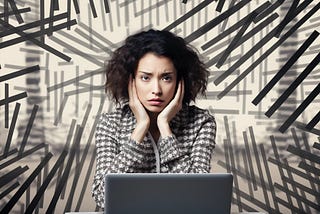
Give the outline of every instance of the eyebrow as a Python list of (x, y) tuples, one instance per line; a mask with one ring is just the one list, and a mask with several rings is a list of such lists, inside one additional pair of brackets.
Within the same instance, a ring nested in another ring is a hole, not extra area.
[[(175, 73), (172, 71), (168, 71), (163, 73), (162, 72), (161, 76), (173, 74)], [(138, 72), (143, 73), (147, 75), (154, 75), (152, 73), (144, 71), (140, 71)]]

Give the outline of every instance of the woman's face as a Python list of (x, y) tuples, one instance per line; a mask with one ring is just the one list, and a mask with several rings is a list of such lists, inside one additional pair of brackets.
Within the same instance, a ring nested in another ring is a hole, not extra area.
[(137, 93), (139, 99), (142, 104), (149, 112), (158, 113), (162, 111), (172, 99), (174, 97), (177, 81), (177, 73), (171, 59), (163, 56), (158, 56), (153, 53), (146, 53), (139, 61), (138, 66), (135, 72), (135, 78)]

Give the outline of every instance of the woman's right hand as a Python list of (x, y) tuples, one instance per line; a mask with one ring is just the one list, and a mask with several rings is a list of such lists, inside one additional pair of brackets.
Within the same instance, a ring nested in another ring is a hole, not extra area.
[(138, 142), (142, 142), (143, 139), (147, 133), (150, 125), (150, 119), (144, 107), (140, 101), (137, 94), (135, 81), (132, 76), (130, 74), (128, 86), (129, 102), (129, 106), (131, 109), (137, 121), (136, 127), (132, 134), (131, 135), (131, 139), (135, 140)]

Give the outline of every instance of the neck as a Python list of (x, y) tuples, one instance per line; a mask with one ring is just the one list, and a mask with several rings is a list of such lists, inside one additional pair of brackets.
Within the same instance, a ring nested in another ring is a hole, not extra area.
[(159, 129), (157, 123), (157, 118), (159, 113), (148, 112), (148, 113), (150, 120), (150, 125), (149, 130), (154, 140), (157, 142), (159, 138), (160, 134)]
[(148, 113), (150, 120), (150, 130), (153, 131), (158, 129), (157, 124), (157, 118), (159, 113), (149, 112)]

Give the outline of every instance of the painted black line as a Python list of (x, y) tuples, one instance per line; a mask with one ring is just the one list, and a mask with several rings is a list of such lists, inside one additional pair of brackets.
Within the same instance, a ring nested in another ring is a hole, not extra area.
[[(19, 26), (15, 27), (15, 29), (18, 29), (20, 31), (28, 30), (28, 29), (40, 27), (45, 24), (49, 23), (50, 19), (48, 18), (44, 18), (46, 19), (36, 21)], [(4, 31), (0, 32), (0, 38), (3, 37), (8, 36), (15, 33), (15, 31), (11, 29), (6, 29), (6, 31)], [(65, 18), (67, 18), (67, 13), (61, 13), (63, 14), (59, 14), (53, 17), (53, 21), (59, 21)]]
[[(250, 212), (257, 212), (257, 210), (252, 207), (251, 207), (245, 203), (243, 202), (242, 201), (242, 205), (245, 211)], [(236, 198), (232, 197), (231, 203), (232, 202), (233, 204), (237, 204), (238, 202)]]
[(48, 87), (47, 90), (49, 92), (51, 92), (65, 86), (70, 85), (75, 83), (75, 81), (79, 81), (89, 78), (91, 76), (97, 75), (103, 73), (104, 73), (104, 69), (99, 69), (89, 72), (86, 73), (82, 75), (77, 77), (61, 83), (59, 83), (55, 85)]
[(307, 187), (299, 182), (298, 182), (293, 179), (289, 179), (289, 178), (285, 176), (280, 179), (282, 179), (286, 182), (291, 184), (295, 186), (305, 192), (306, 192), (311, 195), (315, 197), (318, 197), (319, 199), (320, 195), (319, 197), (319, 192), (310, 188)]
[(284, 75), (290, 68), (300, 57), (310, 46), (317, 37), (318, 37), (319, 33), (316, 31), (314, 31), (308, 38), (290, 58), (285, 64), (277, 73), (267, 84), (259, 93), (254, 99), (252, 102), (255, 106), (256, 105), (265, 97), (267, 93), (271, 91), (271, 90), (275, 85)]
[(60, 9), (59, 4), (59, 0), (54, 0), (54, 9), (55, 11), (59, 11), (59, 7)]
[(20, 103), (16, 103), (10, 126), (9, 131), (8, 133), (6, 142), (3, 154), (3, 157), (6, 158), (8, 156), (11, 142), (12, 141), (13, 131), (14, 131), (17, 119), (20, 107)]
[[(230, 140), (225, 139), (224, 142), (225, 143), (227, 144), (228, 154), (229, 152), (230, 163), (232, 167), (232, 168), (236, 168), (236, 164), (235, 164), (233, 148)], [(237, 206), (238, 205), (239, 212), (242, 212), (241, 199), (240, 195), (238, 191), (235, 191), (236, 197), (238, 202)], [(239, 188), (239, 184), (238, 177), (236, 173), (233, 173), (233, 180), (234, 186), (237, 190)]]
[[(291, 189), (292, 189), (294, 193), (298, 195), (299, 194), (298, 191), (297, 187), (295, 185), (291, 184)], [(289, 179), (294, 180), (294, 178), (291, 172), (292, 171), (287, 170), (287, 172)], [(302, 210), (303, 210), (303, 206), (301, 201), (298, 200), (297, 202), (298, 206), (299, 209)], [(289, 165), (289, 164), (286, 158), (283, 158), (283, 162), (288, 165)], [(300, 191), (300, 192), (302, 196), (302, 197), (306, 198), (306, 196), (304, 192), (302, 191)], [(306, 209), (309, 209), (309, 212), (306, 213), (310, 213), (310, 209), (308, 208)], [(288, 188), (290, 185), (290, 183), (288, 183)]]
[(276, 196), (276, 201), (280, 204), (287, 208), (288, 208), (289, 211), (291, 211), (291, 213), (302, 213), (300, 212), (305, 213), (303, 212), (294, 205), (289, 203), (281, 198), (277, 197)]
[(41, 171), (43, 167), (47, 164), (53, 155), (50, 153), (45, 156), (45, 157), (27, 179), (21, 186), (18, 190), (5, 206), (3, 208), (0, 212), (1, 213), (9, 213), (13, 207), (17, 202), (19, 199), (31, 184), (35, 178)]
[(307, 151), (306, 151), (299, 149), (298, 148), (291, 145), (289, 145), (287, 149), (287, 151), (291, 153), (307, 160), (311, 161), (315, 163), (320, 164), (320, 157), (318, 157), (318, 156)]
[(293, 124), (295, 127), (306, 132), (307, 132), (320, 136), (320, 130), (318, 129), (313, 128), (310, 130), (309, 130), (305, 128), (307, 124), (301, 122), (295, 121)]
[(88, 170), (85, 177), (81, 191), (75, 210), (75, 212), (79, 212), (80, 211), (80, 207), (82, 203), (87, 187), (89, 180), (92, 175), (92, 171), (94, 168), (94, 164), (96, 156), (94, 152), (91, 155), (90, 164), (89, 162)]
[(56, 116), (53, 124), (56, 126), (61, 122), (62, 114), (64, 109), (69, 96), (64, 96), (59, 108), (59, 110)]
[(187, 20), (187, 19), (191, 17), (202, 9), (204, 8), (214, 1), (215, 0), (205, 0), (199, 4), (194, 8), (187, 13), (181, 17), (177, 19), (172, 23), (168, 26), (163, 29), (164, 30), (171, 30), (176, 27), (180, 24)]
[(20, 14), (16, 4), (14, 0), (8, 0), (9, 4), (10, 3), (12, 11), (14, 14), (19, 24), (23, 23), (24, 22), (22, 18), (21, 14)]
[(279, 129), (280, 132), (284, 133), (289, 127), (297, 118), (308, 106), (320, 92), (320, 83), (319, 83), (308, 96), (299, 106), (289, 117), (281, 126)]
[(37, 112), (39, 108), (39, 106), (38, 105), (34, 105), (30, 118), (28, 122), (27, 127), (22, 140), (18, 154), (18, 156), (21, 156), (23, 154), (24, 150), (26, 144), (32, 128)]
[[(277, 164), (276, 164), (279, 172), (281, 177), (284, 176), (284, 170), (282, 169), (286, 169), (287, 170), (292, 172), (293, 171), (287, 169), (290, 169), (282, 166), (287, 165), (282, 163), (281, 162), (280, 159), (280, 155), (279, 155), (274, 136), (270, 136), (270, 139), (272, 147), (276, 160), (272, 158), (270, 158), (269, 156), (268, 161), (275, 164), (273, 161), (276, 161), (276, 163), (281, 163), (282, 164)], [(292, 201), (292, 199), (288, 193), (286, 193), (287, 201), (290, 203), (288, 204), (293, 204)], [(283, 185), (286, 187), (288, 187), (288, 184), (282, 180)]]
[[(272, 198), (272, 200), (274, 204), (275, 210), (279, 210), (279, 206), (276, 200), (276, 195), (275, 190), (273, 184), (272, 177), (270, 172), (271, 172), (268, 164), (265, 149), (263, 144), (259, 144), (260, 151), (262, 156), (263, 163), (265, 168), (265, 172), (267, 176), (267, 181), (268, 187), (270, 190)], [(268, 212), (271, 212), (271, 210), (268, 210)]]
[(252, 146), (254, 152), (254, 156), (256, 161), (256, 165), (258, 170), (260, 180), (265, 202), (267, 207), (270, 207), (270, 201), (267, 192), (267, 188), (265, 183), (263, 174), (261, 165), (260, 156), (258, 152), (257, 144), (255, 138), (252, 126), (249, 127), (249, 132), (251, 140)]
[[(296, 168), (290, 166), (281, 162), (281, 161), (276, 160), (273, 158), (269, 157), (268, 160), (270, 162), (276, 165), (282, 169), (290, 170), (290, 172), (291, 172), (303, 178), (304, 178), (310, 182), (312, 182), (316, 184), (320, 185), (320, 180), (314, 177), (310, 176), (305, 173), (301, 171)], [(281, 177), (283, 177), (286, 175), (282, 174)]]
[(221, 12), (225, 2), (225, 0), (218, 0), (218, 5), (217, 3), (216, 11)]
[(0, 199), (4, 198), (5, 196), (9, 195), (9, 193), (13, 191), (13, 190), (19, 186), (19, 182), (16, 182), (13, 184), (5, 190), (4, 191), (0, 193)]
[[(67, 0), (67, 15), (68, 13), (67, 19), (68, 23), (71, 19), (71, 0)], [(67, 28), (67, 30), (70, 30), (71, 29), (69, 25)]]
[(76, 12), (76, 14), (80, 14), (79, 3), (78, 5), (78, 0), (73, 0), (74, 7)]
[(18, 152), (18, 150), (19, 149), (15, 148), (11, 150), (6, 153), (6, 156), (2, 155), (0, 157), (0, 161), (1, 161), (10, 156)]
[(276, 210), (275, 209), (271, 207), (266, 205), (265, 203), (254, 198), (250, 197), (250, 195), (249, 195), (238, 188), (233, 187), (233, 192), (238, 192), (240, 194), (241, 198), (243, 198), (248, 201), (264, 210), (268, 211), (271, 210), (271, 213), (276, 213)]
[[(225, 153), (224, 151), (225, 160), (226, 162), (225, 167), (228, 173), (231, 173), (231, 168), (233, 167), (229, 165), (231, 165), (230, 163), (229, 152), (227, 152), (228, 150), (228, 145), (225, 139), (224, 140), (224, 144), (223, 142), (224, 149)], [(223, 163), (222, 161), (220, 164)]]
[(243, 24), (243, 25), (234, 37), (230, 43), (220, 57), (216, 65), (217, 68), (219, 68), (223, 65), (227, 58), (230, 54), (236, 47), (236, 46), (239, 41), (243, 36), (243, 35), (250, 25), (257, 14), (258, 13), (251, 13), (246, 19)]
[[(91, 51), (100, 52), (101, 52), (101, 50), (107, 53), (111, 56), (113, 53), (113, 51), (109, 48), (95, 39), (91, 41), (96, 47), (89, 47), (93, 50)], [(88, 41), (93, 38), (91, 38), (90, 35), (93, 35), (91, 31), (89, 36), (84, 32), (78, 28), (77, 28), (73, 31), (75, 32), (79, 35), (84, 38)], [(76, 39), (78, 40), (82, 43), (83, 43), (84, 46), (88, 46), (88, 44), (81, 41), (82, 40)], [(76, 36), (75, 38), (77, 38)], [(97, 47), (99, 48), (96, 48)]]
[[(211, 46), (217, 43), (233, 32), (237, 30), (237, 29), (241, 27), (246, 23), (244, 22), (248, 22), (249, 17), (254, 13), (258, 13), (265, 8), (262, 5), (256, 9), (249, 14), (244, 17), (238, 21), (238, 22), (231, 26), (227, 29), (222, 32), (218, 33), (220, 34), (218, 35), (203, 45), (201, 47), (202, 50), (206, 50)], [(237, 41), (240, 43), (241, 41), (241, 44), (243, 39), (242, 37), (240, 41)], [(277, 14), (273, 14), (272, 16), (278, 16)], [(262, 29), (261, 25), (262, 23), (261, 23), (259, 28)], [(267, 21), (265, 20), (263, 23), (265, 23)], [(235, 46), (236, 47), (240, 45)], [(270, 20), (270, 17), (269, 18)]]
[[(9, 126), (9, 103), (5, 103), (5, 128), (8, 128)], [(9, 95), (9, 84), (5, 83), (5, 98), (3, 99), (8, 99)]]
[(109, 5), (108, 0), (104, 0), (104, 5), (105, 11), (106, 13), (110, 13), (110, 9)]
[(90, 112), (92, 108), (92, 105), (93, 104), (89, 103), (86, 110), (85, 114), (83, 118), (83, 120), (81, 124), (81, 127), (85, 127), (89, 116)]
[[(248, 180), (250, 179), (249, 168), (248, 164), (247, 157), (245, 150), (246, 149), (241, 149), (241, 152), (242, 156), (245, 169), (245, 175), (246, 175), (245, 179)], [(252, 182), (247, 182), (250, 196), (253, 197), (254, 197), (253, 190), (251, 183)]]
[(18, 34), (22, 37), (27, 39), (29, 41), (48, 51), (61, 58), (65, 60), (66, 61), (70, 61), (71, 59), (71, 58), (60, 52), (50, 46), (47, 45), (42, 43), (41, 42), (34, 38), (28, 38), (28, 34), (24, 33), (25, 32), (20, 31), (13, 26), (6, 23), (2, 20), (0, 18), (0, 24), (7, 28), (12, 30)]
[[(229, 22), (229, 17), (225, 18), (227, 19), (224, 19), (220, 25), (218, 25), (218, 32), (220, 31), (224, 31), (226, 27), (228, 22)], [(234, 6), (237, 0), (233, 0), (229, 1), (228, 9), (229, 9)]]
[(254, 190), (256, 191), (257, 189), (257, 182), (255, 176), (255, 174), (253, 166), (253, 162), (251, 158), (251, 154), (249, 145), (248, 141), (247, 132), (245, 131), (244, 130), (243, 135), (245, 146), (245, 148), (248, 159), (249, 167), (250, 171), (250, 175)]
[[(104, 36), (99, 33), (85, 24), (83, 22), (79, 21), (78, 26), (82, 28), (88, 32), (90, 32), (90, 33), (98, 38), (109, 46), (110, 46), (110, 48), (114, 49), (118, 47), (118, 45), (114, 43), (109, 40)], [(111, 52), (111, 49), (110, 50)]]
[(3, 6), (4, 4), (3, 8), (4, 12), (4, 20), (7, 24), (9, 22), (9, 18), (8, 14), (9, 10), (9, 5), (8, 0), (4, 0)]
[(27, 93), (25, 92), (19, 94), (12, 96), (11, 96), (6, 99), (4, 99), (0, 100), (0, 106), (4, 105), (8, 103), (14, 102), (24, 98), (27, 97)]
[[(311, 153), (311, 150), (306, 136), (305, 132), (301, 132), (303, 143), (301, 143), (299, 138), (298, 137), (295, 129), (293, 128), (291, 128), (292, 135), (294, 139), (295, 144), (297, 148), (297, 149), (301, 150), (301, 149), (304, 143), (306, 151), (307, 152)], [(310, 185), (313, 190), (317, 190), (317, 189), (316, 185), (312, 182), (310, 182)], [(306, 197), (306, 195), (304, 191), (301, 191), (302, 196), (305, 197)], [(311, 212), (309, 208), (307, 206), (306, 208), (308, 213), (310, 213)], [(306, 159), (302, 158), (301, 160), (302, 162), (306, 162)], [(315, 166), (315, 163), (313, 162), (311, 162), (312, 166)], [(311, 173), (309, 172), (306, 173), (310, 176), (311, 176)], [(317, 180), (318, 179), (319, 181), (319, 176), (315, 176)], [(320, 197), (319, 195), (318, 202), (319, 204), (320, 202)], [(319, 184), (318, 186), (318, 190), (320, 190), (319, 188)], [(288, 177), (293, 179), (292, 177)], [(292, 173), (288, 174), (289, 175)]]
[[(241, 38), (241, 40), (237, 43), (236, 47), (240, 46), (242, 44), (251, 38), (258, 33), (260, 33), (262, 29), (266, 27), (276, 19), (280, 16), (279, 15), (274, 13), (275, 14), (273, 14), (265, 20), (255, 27)], [(215, 64), (218, 60), (222, 53), (223, 52), (221, 52), (209, 60), (205, 63), (207, 67), (210, 67)], [(224, 48), (228, 43), (228, 41), (225, 42), (217, 45), (212, 49), (214, 50)], [(217, 42), (216, 43), (225, 37), (220, 37), (220, 35), (219, 35), (213, 39)], [(232, 59), (231, 57), (230, 61), (232, 62), (241, 57)], [(215, 39), (218, 38), (220, 39), (218, 40)], [(221, 33), (223, 34), (225, 31)], [(210, 41), (209, 41), (210, 43), (212, 42)], [(238, 71), (238, 70), (239, 69), (235, 70)], [(226, 30), (227, 31), (230, 29)]]
[(313, 118), (306, 126), (306, 129), (311, 130), (314, 128), (317, 123), (319, 123), (320, 119), (320, 110)]
[(0, 82), (1, 82), (15, 78), (32, 72), (39, 71), (40, 69), (39, 65), (34, 65), (36, 66), (32, 66), (18, 71), (14, 72), (1, 76), (0, 77)]
[(318, 149), (319, 151), (320, 149), (320, 143), (314, 142), (313, 147), (314, 148)]
[(5, 162), (0, 165), (0, 170), (10, 165), (27, 156), (35, 152), (44, 147), (45, 147), (45, 143), (40, 143), (42, 144), (37, 145), (34, 147), (24, 152), (22, 155), (18, 156), (15, 157)]
[(288, 195), (288, 193), (292, 196), (298, 200), (303, 202), (307, 205), (308, 205), (313, 208), (319, 211), (320, 211), (320, 207), (319, 205), (312, 202), (306, 198), (302, 197), (299, 195), (294, 193), (294, 192), (287, 188), (280, 185), (281, 184), (276, 183), (275, 182), (274, 187), (282, 191), (287, 193)]
[(81, 56), (85, 59), (91, 62), (100, 67), (103, 67), (104, 65), (104, 63), (98, 60), (94, 57), (90, 55), (85, 52), (83, 52), (71, 45), (66, 42), (63, 41), (57, 38), (58, 37), (51, 36), (50, 39), (55, 42), (66, 48), (76, 54), (77, 54)]
[[(76, 121), (77, 120), (73, 119), (72, 120), (68, 133), (67, 137), (66, 142), (64, 145), (64, 150), (69, 151), (70, 143), (73, 136), (74, 128), (75, 130)], [(63, 162), (59, 169), (55, 184), (56, 184), (56, 190), (60, 181), (62, 172), (64, 168), (64, 162)]]
[(265, 114), (267, 117), (271, 117), (275, 111), (279, 109), (279, 108), (285, 101), (294, 91), (302, 82), (312, 71), (319, 63), (320, 61), (320, 52), (303, 71), (303, 72), (299, 74), (299, 75), (288, 87), (276, 101), (267, 111)]
[(304, 10), (312, 1), (308, 1), (308, 0), (305, 1), (298, 6), (299, 2), (299, 0), (294, 0), (286, 15), (279, 25), (278, 24), (277, 30), (275, 36), (276, 37), (278, 38), (283, 30), (290, 21), (294, 18), (298, 16), (300, 12)]
[(256, 17), (255, 18), (253, 21), (255, 22), (253, 23), (256, 23), (260, 21), (270, 14), (280, 6), (285, 0), (277, 0), (277, 1), (265, 10)]
[[(224, 20), (232, 15), (238, 11), (248, 3), (252, 0), (243, 0), (231, 7), (223, 13), (217, 17), (207, 23), (198, 29), (185, 38), (186, 42), (189, 43), (201, 36), (216, 26)], [(169, 27), (165, 28), (166, 29)], [(171, 29), (170, 27), (169, 29)]]
[(54, 213), (55, 208), (60, 195), (63, 189), (67, 184), (67, 182), (72, 164), (74, 160), (75, 154), (80, 144), (81, 138), (83, 131), (83, 127), (81, 127), (78, 125), (77, 124), (76, 133), (74, 139), (73, 144), (70, 151), (69, 156), (66, 167), (65, 166), (64, 172), (61, 178), (57, 187), (50, 203), (45, 214)]
[[(26, 34), (26, 36), (23, 36), (19, 37), (9, 40), (0, 43), (0, 48), (3, 48), (15, 45), (19, 43), (24, 42), (28, 40), (34, 39), (45, 34), (49, 31), (49, 28), (45, 28), (47, 29), (37, 31), (32, 33)], [(66, 28), (67, 26), (74, 25), (76, 24), (76, 20), (73, 20), (69, 22), (66, 22), (56, 25), (53, 26), (51, 30), (53, 31), (57, 31)]]
[[(88, 169), (83, 185), (75, 210), (76, 212), (80, 210), (80, 207), (82, 203), (84, 195), (86, 191), (89, 179), (91, 177), (91, 173), (93, 169), (93, 167), (92, 167), (95, 161), (95, 154), (93, 151), (92, 155)], [(84, 150), (82, 158), (80, 164), (81, 162), (80, 166), (82, 166), (79, 170), (81, 173), (81, 170), (84, 164), (84, 162), (87, 156), (87, 154), (91, 145), (92, 140), (95, 132), (95, 128), (99, 120), (99, 117), (96, 117), (93, 124), (86, 146)], [(100, 115), (103, 109), (105, 98), (102, 98), (100, 104), (97, 114), (98, 115)], [(109, 108), (111, 105), (110, 103)]]
[(27, 208), (25, 212), (28, 213), (32, 213), (36, 207), (47, 188), (49, 184), (56, 172), (63, 162), (68, 153), (68, 152), (64, 150), (59, 157), (55, 164), (46, 178), (41, 186), (38, 190), (36, 194), (31, 202)]
[(98, 17), (97, 16), (97, 14), (95, 6), (93, 0), (89, 0), (91, 10), (94, 18)]
[[(320, 3), (313, 8), (304, 16), (286, 33), (272, 46), (263, 54), (252, 64), (242, 73), (232, 82), (225, 88), (223, 92), (218, 95), (219, 100), (220, 99), (224, 96), (233, 88), (244, 78), (258, 65), (269, 55), (279, 46), (292, 34), (305, 22), (315, 13), (320, 9)], [(264, 43), (265, 43), (271, 39), (271, 37), (270, 36), (275, 34), (276, 30), (276, 28), (273, 30), (250, 50), (224, 73), (223, 76), (227, 76), (228, 74), (233, 72), (236, 69), (242, 64), (250, 57), (251, 57), (253, 53), (260, 49)], [(221, 82), (223, 79), (223, 77), (217, 81), (217, 83)], [(268, 38), (268, 40), (265, 39)]]
[(318, 175), (318, 176), (320, 175), (320, 171), (317, 167), (311, 166), (311, 165), (304, 162), (300, 162), (298, 166), (299, 167), (302, 169), (303, 169), (314, 174), (314, 175)]
[(11, 181), (16, 178), (20, 175), (22, 174), (29, 169), (28, 166), (23, 167), (19, 166), (9, 172), (5, 174), (0, 177), (0, 188), (1, 188)]
[(49, 25), (47, 33), (48, 36), (52, 36), (53, 19), (54, 13), (55, 0), (51, 0), (50, 3), (50, 4), (49, 21), (50, 19), (49, 24)]
[[(31, 9), (29, 6), (28, 8), (18, 9), (17, 11), (19, 14), (26, 13), (31, 11)], [(6, 15), (11, 16), (11, 15), (15, 15), (16, 14), (12, 11), (10, 11), (6, 14), (4, 13), (0, 13), (0, 18), (4, 18)]]

